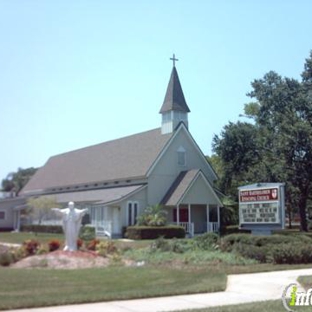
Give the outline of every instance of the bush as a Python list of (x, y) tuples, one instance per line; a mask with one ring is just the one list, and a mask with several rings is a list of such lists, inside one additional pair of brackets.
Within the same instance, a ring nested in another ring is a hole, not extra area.
[(179, 240), (175, 238), (171, 240), (167, 240), (162, 237), (160, 237), (154, 241), (150, 246), (150, 251), (155, 252), (153, 251), (170, 252), (179, 253), (183, 253), (189, 249), (188, 245), (189, 245), (187, 241), (183, 240)]
[(35, 255), (38, 249), (39, 249), (40, 243), (38, 241), (31, 239), (32, 240), (28, 240), (24, 241), (23, 246), (24, 249), (26, 253), (26, 257), (27, 256)]
[(260, 247), (264, 246), (275, 245), (286, 244), (291, 243), (295, 244), (303, 242), (309, 244), (312, 242), (310, 238), (304, 235), (282, 235), (276, 234), (268, 236), (256, 236), (248, 234), (233, 234), (224, 237), (221, 242), (221, 251), (232, 251), (235, 247), (235, 245), (240, 244), (251, 246), (256, 246)]
[(44, 225), (32, 224), (30, 225), (22, 225), (21, 227), (21, 231), (25, 232), (44, 233), (62, 234), (63, 232), (62, 226), (52, 225)]
[(252, 245), (248, 246), (241, 244), (236, 244), (234, 250), (232, 250), (245, 258), (252, 259), (253, 259), (261, 263), (265, 263), (269, 261), (269, 255), (270, 253), (267, 247), (262, 246), (264, 247), (254, 246)]
[(95, 239), (96, 237), (95, 231), (95, 227), (89, 226), (82, 226), (80, 230), (79, 238), (86, 241), (90, 241)]
[(208, 250), (215, 249), (216, 246), (218, 242), (219, 237), (218, 236), (216, 233), (206, 233), (195, 237), (194, 240), (196, 246), (200, 249), (204, 250)]
[(154, 239), (158, 238), (162, 236), (165, 238), (184, 238), (185, 236), (185, 231), (183, 227), (179, 226), (164, 226), (158, 227), (136, 226), (132, 226), (127, 228), (127, 230), (126, 234), (129, 239)]
[(98, 244), (96, 246), (96, 253), (101, 256), (105, 257), (108, 255), (114, 254), (118, 251), (116, 246), (113, 241), (108, 241), (108, 240), (106, 241), (102, 241)]
[(59, 249), (61, 245), (60, 241), (55, 239), (54, 239), (48, 242), (48, 248), (50, 252), (52, 252)]
[(0, 255), (0, 265), (3, 266), (8, 266), (15, 261), (14, 260), (14, 259), (11, 253), (12, 252), (6, 251), (8, 252), (5, 252), (1, 254)]
[(88, 243), (87, 248), (88, 250), (95, 251), (97, 246), (100, 242), (100, 240), (98, 239), (94, 239)]
[(312, 263), (312, 246), (304, 244), (284, 244), (280, 245), (274, 246), (271, 252), (273, 263), (278, 264), (295, 264), (308, 263)]

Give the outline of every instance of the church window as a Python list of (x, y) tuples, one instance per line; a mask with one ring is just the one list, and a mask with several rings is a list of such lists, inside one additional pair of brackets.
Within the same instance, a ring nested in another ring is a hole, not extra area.
[(5, 220), (5, 211), (0, 211), (0, 220)]
[(127, 212), (128, 226), (134, 225), (136, 224), (136, 220), (138, 215), (139, 206), (138, 202), (135, 202), (129, 201), (127, 205)]
[(178, 164), (180, 166), (185, 166), (186, 164), (186, 150), (182, 147), (181, 147), (177, 150)]

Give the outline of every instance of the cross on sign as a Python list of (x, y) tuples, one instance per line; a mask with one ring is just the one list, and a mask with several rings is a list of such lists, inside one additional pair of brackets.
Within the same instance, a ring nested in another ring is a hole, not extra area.
[(175, 54), (174, 53), (172, 58), (169, 59), (173, 61), (173, 67), (175, 67), (175, 61), (177, 61), (179, 60), (175, 58)]

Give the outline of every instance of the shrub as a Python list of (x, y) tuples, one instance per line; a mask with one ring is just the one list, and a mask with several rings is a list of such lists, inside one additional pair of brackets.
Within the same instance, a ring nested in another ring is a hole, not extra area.
[(285, 244), (274, 246), (271, 251), (271, 252), (273, 263), (278, 264), (295, 264), (308, 263), (312, 263), (312, 246), (304, 244), (296, 244), (296, 245), (287, 243), (289, 244)]
[(146, 226), (132, 226), (127, 228), (127, 237), (130, 239), (154, 239), (158, 238), (162, 236), (165, 238), (184, 238), (185, 236), (185, 231), (183, 227), (179, 226), (148, 227)]
[(101, 256), (106, 257), (107, 255), (117, 253), (117, 248), (113, 241), (108, 241), (102, 241), (98, 244), (96, 246), (96, 253)]
[(82, 226), (80, 230), (79, 238), (86, 241), (90, 241), (94, 239), (95, 239), (96, 235), (95, 234), (95, 228), (91, 226)]
[(237, 253), (241, 256), (245, 258), (253, 259), (259, 262), (264, 263), (268, 262), (269, 261), (269, 257), (268, 256), (270, 253), (267, 247), (262, 247), (250, 245), (250, 246), (245, 245), (241, 244), (236, 244), (234, 249), (233, 251)]
[(44, 225), (32, 224), (30, 225), (22, 225), (21, 227), (21, 231), (25, 232), (44, 233), (62, 234), (63, 232), (62, 226), (54, 225)]
[(199, 249), (208, 250), (215, 249), (218, 242), (218, 235), (215, 233), (206, 233), (195, 237), (194, 240), (195, 244)]
[(142, 214), (137, 218), (137, 224), (141, 226), (162, 226), (166, 225), (167, 220), (166, 215), (167, 215), (167, 211), (160, 205), (153, 205), (155, 206), (150, 206), (146, 208)]
[(36, 255), (42, 255), (48, 253), (49, 251), (48, 247), (46, 246), (41, 245), (37, 250), (36, 253)]
[(36, 254), (37, 251), (40, 245), (41, 244), (37, 241), (33, 239), (29, 240), (24, 241), (23, 246), (26, 252), (27, 257), (28, 256)]
[(59, 249), (61, 245), (60, 241), (55, 239), (51, 240), (48, 243), (48, 248), (50, 252), (52, 252)]
[(0, 265), (3, 266), (8, 266), (15, 261), (14, 260), (14, 259), (11, 253), (12, 252), (6, 251), (8, 252), (5, 252), (1, 254), (0, 255)]
[(98, 239), (94, 239), (88, 243), (87, 248), (89, 250), (94, 251), (96, 250), (96, 246), (100, 243), (100, 240)]

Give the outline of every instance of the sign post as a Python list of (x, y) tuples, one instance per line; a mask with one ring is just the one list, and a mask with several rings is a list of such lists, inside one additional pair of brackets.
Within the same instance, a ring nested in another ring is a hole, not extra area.
[(240, 229), (244, 229), (251, 230), (254, 235), (270, 235), (273, 230), (284, 229), (285, 225), (285, 198), (284, 183), (259, 183), (257, 184), (247, 185), (238, 188), (239, 192), (239, 225)]

